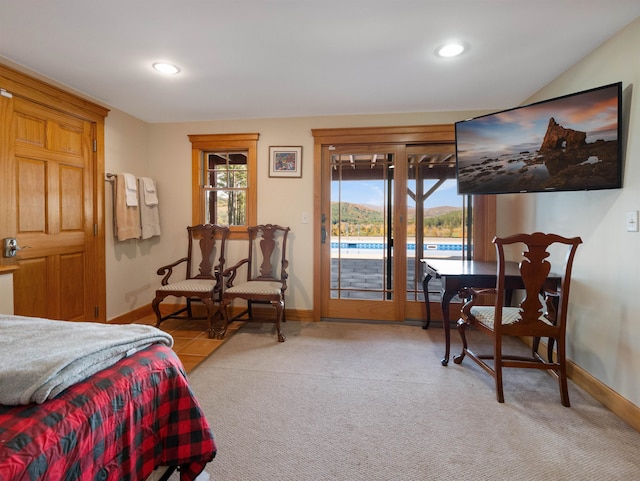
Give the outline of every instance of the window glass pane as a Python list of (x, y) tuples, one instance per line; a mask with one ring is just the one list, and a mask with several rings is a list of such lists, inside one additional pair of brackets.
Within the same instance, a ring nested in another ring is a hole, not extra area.
[(242, 190), (215, 190), (207, 189), (205, 192), (205, 201), (207, 206), (206, 213), (206, 222), (224, 225), (246, 225), (246, 192)]
[(247, 214), (246, 210), (248, 180), (247, 152), (205, 152), (206, 166), (205, 178), (209, 184), (204, 186), (205, 221), (222, 225), (239, 226), (246, 225)]
[(229, 165), (229, 172), (230, 182), (229, 187), (240, 188), (247, 188), (247, 170), (246, 165)]
[(212, 173), (212, 180), (211, 185), (212, 185), (218, 188), (223, 188), (228, 186), (228, 174), (226, 170), (217, 170)]
[[(408, 271), (407, 300), (423, 300), (422, 285), (423, 271), (422, 258), (443, 258), (462, 259), (465, 255), (465, 231), (464, 216), (472, 213), (465, 209), (466, 197), (457, 194), (457, 187), (455, 175), (455, 154), (452, 145), (414, 146), (408, 149), (408, 181), (407, 204), (408, 208), (407, 231), (407, 247)], [(431, 301), (438, 301), (440, 294), (440, 279), (434, 279), (429, 284)]]
[(215, 166), (223, 165), (223, 166), (227, 164), (227, 153), (208, 153), (208, 169), (213, 170), (217, 167)]
[(334, 299), (345, 299), (390, 300), (394, 299), (393, 282), (393, 257), (391, 243), (391, 227), (393, 223), (393, 175), (394, 161), (392, 153), (365, 154), (354, 152), (332, 155), (331, 212), (331, 286), (330, 297)]

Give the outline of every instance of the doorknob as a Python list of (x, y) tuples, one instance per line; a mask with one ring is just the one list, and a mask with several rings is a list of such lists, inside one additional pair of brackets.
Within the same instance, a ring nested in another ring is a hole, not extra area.
[[(18, 246), (17, 239), (10, 237), (4, 239), (4, 249), (3, 253), (5, 258), (16, 257), (17, 251), (22, 249), (22, 247)], [(29, 246), (24, 246), (24, 248), (29, 248)]]

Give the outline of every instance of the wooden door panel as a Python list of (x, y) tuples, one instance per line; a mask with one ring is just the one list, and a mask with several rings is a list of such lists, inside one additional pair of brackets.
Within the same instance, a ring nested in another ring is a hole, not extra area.
[(14, 107), (15, 114), (16, 196), (16, 236), (22, 249), (16, 258), (21, 268), (14, 275), (14, 305), (16, 314), (82, 321), (93, 317), (91, 280), (87, 270), (92, 268), (86, 257), (93, 234), (93, 200), (92, 123), (22, 99), (16, 99)]
[(80, 231), (85, 227), (84, 216), (84, 202), (83, 169), (73, 166), (62, 165), (59, 170), (60, 194), (60, 203), (59, 207), (60, 219), (60, 231), (64, 232), (69, 231)]
[(57, 284), (59, 288), (59, 296), (65, 300), (61, 305), (61, 309), (60, 314), (63, 319), (72, 320), (83, 320), (86, 310), (83, 277), (86, 271), (85, 264), (85, 256), (84, 252), (78, 252), (59, 256), (58, 280)]
[(48, 307), (50, 304), (48, 284), (48, 262), (44, 256), (20, 261), (20, 268), (14, 275), (14, 312), (21, 315), (39, 317), (49, 317)]
[(26, 112), (15, 112), (15, 116), (14, 120), (16, 128), (16, 136), (15, 141), (17, 145), (23, 144), (44, 147), (46, 142), (46, 121), (42, 119), (33, 117)]
[(49, 149), (55, 152), (62, 152), (68, 155), (82, 156), (83, 148), (83, 123), (79, 121), (72, 125), (66, 121), (56, 122), (51, 124), (48, 130), (49, 138)]
[(22, 233), (38, 232), (43, 233), (46, 231), (46, 223), (47, 201), (46, 197), (47, 189), (47, 165), (44, 161), (25, 158), (17, 158), (17, 217), (18, 223), (17, 228), (17, 232)]

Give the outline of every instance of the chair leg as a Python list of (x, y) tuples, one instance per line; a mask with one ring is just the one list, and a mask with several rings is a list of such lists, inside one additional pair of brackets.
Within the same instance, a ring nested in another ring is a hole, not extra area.
[(278, 342), (284, 342), (286, 338), (281, 331), (281, 321), (283, 317), (284, 313), (284, 302), (281, 300), (277, 301), (272, 301), (271, 303), (276, 310), (276, 327)]
[(465, 356), (467, 348), (466, 332), (465, 331), (467, 324), (463, 319), (459, 319), (457, 323), (457, 329), (461, 339), (462, 343), (462, 350), (460, 355), (453, 356), (453, 360), (455, 364), (461, 364)]
[(156, 316), (157, 320), (155, 327), (159, 328), (162, 321), (159, 305), (162, 301), (165, 298), (157, 296), (156, 296), (152, 302), (152, 308)]
[(502, 353), (501, 344), (502, 340), (500, 335), (495, 339), (494, 350), (494, 373), (496, 389), (496, 398), (499, 403), (504, 403), (503, 383), (502, 370)]
[(557, 354), (559, 366), (558, 372), (558, 379), (561, 397), (561, 401), (562, 405), (566, 407), (570, 407), (570, 403), (569, 398), (567, 377), (566, 364), (566, 354), (563, 346), (559, 341), (558, 346), (558, 350)]
[(228, 314), (227, 310), (231, 300), (222, 300), (220, 303), (219, 310), (222, 315), (221, 323), (214, 325), (211, 320), (209, 337), (221, 340), (225, 337), (229, 322)]
[(215, 311), (215, 304), (212, 298), (204, 298), (203, 301), (206, 307), (207, 317), (209, 327), (208, 332), (208, 338), (215, 338), (216, 333), (214, 330), (214, 323), (213, 319)]

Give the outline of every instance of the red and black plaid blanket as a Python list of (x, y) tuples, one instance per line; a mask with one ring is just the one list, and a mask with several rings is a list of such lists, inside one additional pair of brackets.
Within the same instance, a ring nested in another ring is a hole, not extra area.
[(196, 398), (191, 391), (181, 363), (173, 351), (166, 346), (155, 344), (72, 386), (55, 398), (44, 403), (19, 406), (0, 406), (0, 481), (137, 481), (146, 479), (157, 466), (180, 466), (181, 481), (192, 481), (215, 456), (216, 448), (212, 432)]

